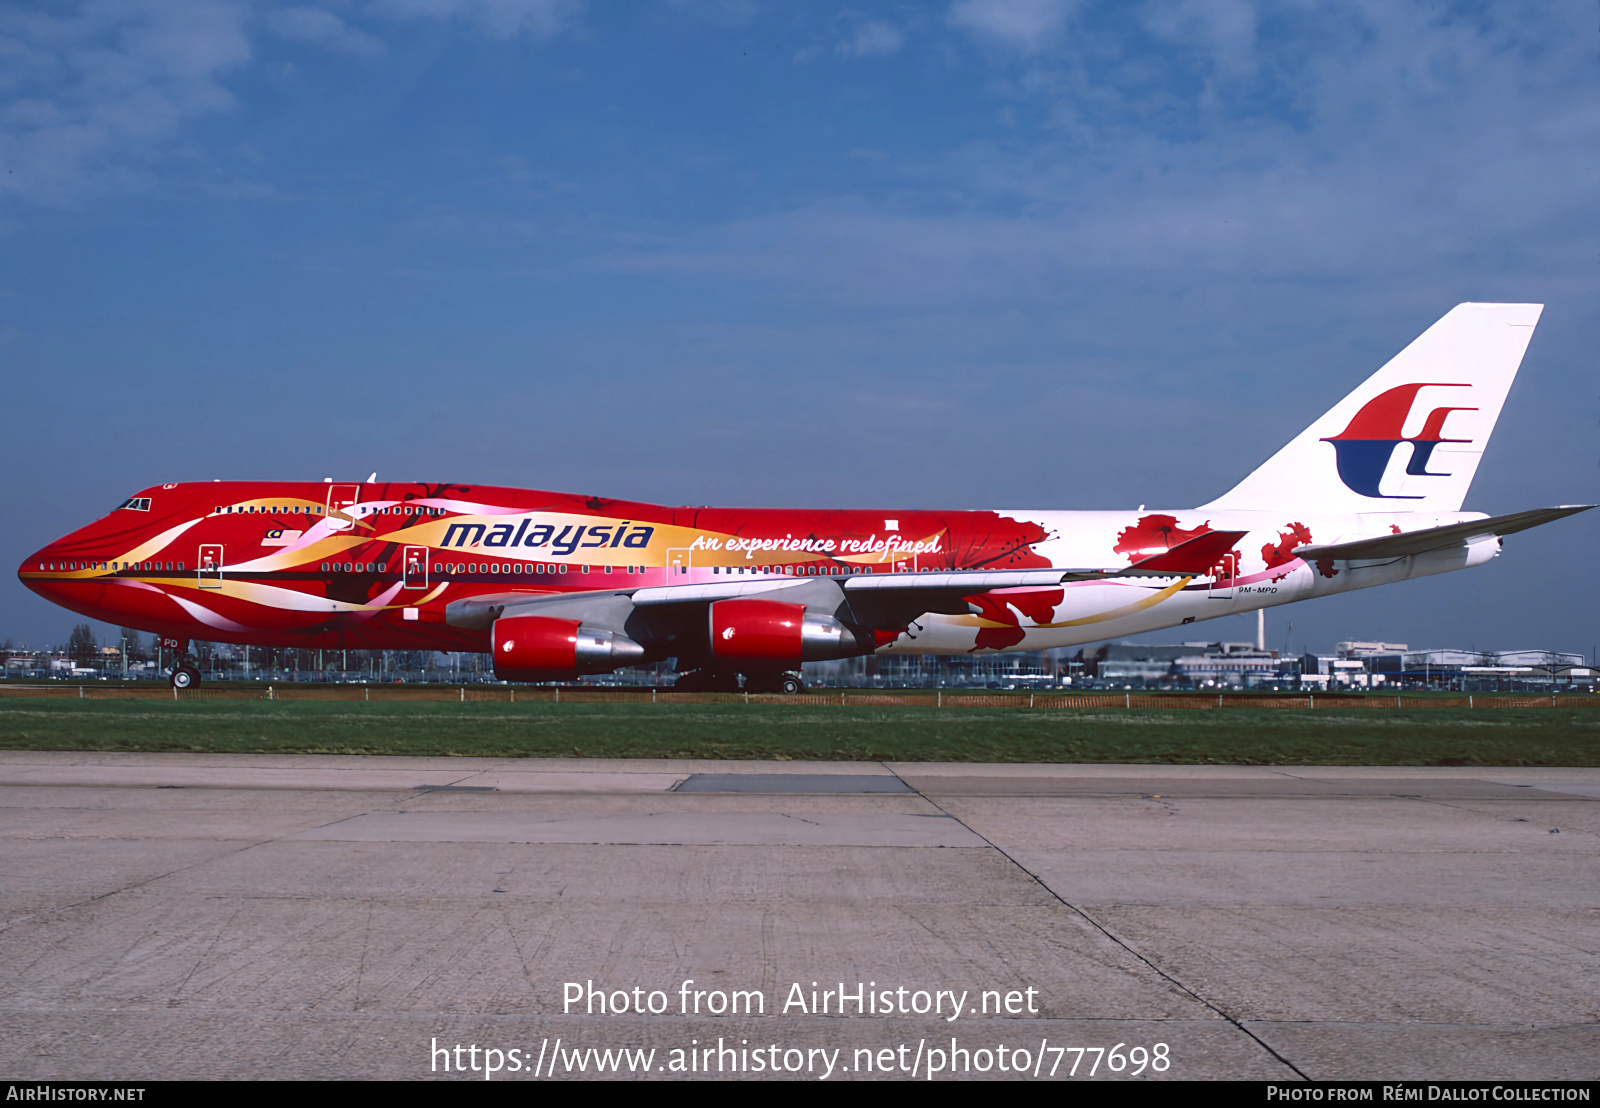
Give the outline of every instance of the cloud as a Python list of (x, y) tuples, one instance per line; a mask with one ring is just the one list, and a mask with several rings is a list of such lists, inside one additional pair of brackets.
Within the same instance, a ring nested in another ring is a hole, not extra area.
[(985, 38), (1024, 53), (1038, 52), (1056, 39), (1077, 6), (1075, 0), (958, 0), (950, 6), (949, 18), (952, 25), (975, 32)]
[(227, 111), (235, 101), (221, 79), (248, 62), (252, 51), (244, 30), (244, 12), (238, 5), (200, 0), (95, 0), (67, 8), (65, 15), (0, 8), (1, 93), (6, 99), (0, 110), (0, 193), (43, 203), (69, 203), (96, 189), (143, 184), (153, 162), (173, 145), (185, 125), (201, 117)]
[[(1243, 4), (1162, 1), (1122, 19), (1086, 27), (1029, 60), (1024, 78), (991, 86), (1046, 125), (994, 133), (960, 148), (879, 169), (894, 182), (878, 194), (818, 200), (592, 261), (599, 268), (748, 277), (825, 300), (876, 305), (1047, 304), (1080, 297), (1094, 281), (1162, 282), (1174, 287), (1219, 279), (1242, 283), (1340, 281), (1378, 291), (1461, 281), (1463, 272), (1577, 281), (1597, 244), (1592, 213), (1600, 204), (1591, 167), (1600, 138), (1600, 90), (1574, 14), (1528, 10), (1491, 18), (1442, 17), (1424, 5), (1302, 10), (1297, 23), (1281, 13), (1270, 33)], [(1143, 60), (1158, 78), (1123, 83), (1123, 65)]]
[(889, 55), (898, 51), (904, 43), (903, 33), (893, 25), (879, 20), (865, 20), (857, 23), (852, 29), (850, 34), (837, 45), (836, 52), (841, 56), (858, 58)]
[(383, 43), (377, 38), (349, 25), (344, 19), (329, 11), (311, 7), (293, 7), (273, 10), (265, 16), (264, 23), (273, 34), (289, 40), (307, 43), (354, 56), (375, 56), (383, 52)]
[[(50, 205), (75, 204), (95, 194), (150, 187), (157, 168), (185, 150), (192, 126), (204, 118), (230, 112), (237, 101), (225, 83), (253, 62), (250, 10), (238, 0), (81, 0), (40, 10), (0, 4), (0, 197)], [(458, 21), (496, 39), (545, 38), (563, 31), (582, 8), (582, 0), (371, 0), (366, 11), (395, 18)], [(267, 10), (254, 26), (280, 38), (354, 56), (376, 56), (384, 50), (382, 41), (322, 7), (301, 5)]]
[(536, 39), (552, 37), (564, 31), (583, 8), (582, 0), (373, 0), (367, 7), (372, 13), (398, 19), (419, 19), (424, 18), (458, 20), (474, 26), (494, 38), (509, 39), (521, 36)]
[(1257, 27), (1257, 14), (1253, 6), (1245, 0), (1157, 0), (1140, 11), (1141, 22), (1155, 36), (1180, 47), (1201, 49), (1209, 53), (1220, 68), (1237, 74), (1254, 70), (1254, 52)]

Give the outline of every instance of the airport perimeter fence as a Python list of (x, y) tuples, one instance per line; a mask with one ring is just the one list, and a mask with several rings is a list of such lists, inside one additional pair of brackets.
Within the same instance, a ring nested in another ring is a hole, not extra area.
[(1361, 709), (1600, 707), (1600, 695), (1506, 695), (1414, 696), (1374, 694), (1228, 694), (1042, 693), (978, 694), (946, 692), (872, 693), (822, 690), (792, 695), (742, 692), (674, 692), (669, 690), (597, 689), (465, 685), (461, 686), (351, 685), (315, 687), (293, 685), (257, 687), (193, 687), (184, 690), (146, 686), (0, 685), (0, 698), (33, 697), (60, 699), (219, 700), (605, 704), (770, 704), (796, 706), (1071, 709)]

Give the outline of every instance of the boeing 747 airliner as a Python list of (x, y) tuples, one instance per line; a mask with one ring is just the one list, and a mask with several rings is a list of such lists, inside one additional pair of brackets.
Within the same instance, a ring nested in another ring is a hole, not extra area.
[(672, 507), (569, 494), (451, 483), (213, 481), (154, 485), (27, 559), (18, 575), (30, 589), (82, 615), (157, 633), (177, 651), (172, 684), (185, 688), (200, 677), (185, 653), (190, 639), (269, 646), (488, 651), (498, 677), (510, 681), (564, 680), (672, 657), (688, 685), (799, 691), (801, 662), (869, 654), (1035, 651), (1132, 634), (1484, 564), (1500, 552), (1502, 537), (1585, 509), (1588, 505), (1541, 508), (1493, 518), (1460, 509), (1543, 306), (1524, 304), (1460, 304), (1232, 490), (1199, 508), (1126, 511), (984, 510), (980, 511), (727, 509)]

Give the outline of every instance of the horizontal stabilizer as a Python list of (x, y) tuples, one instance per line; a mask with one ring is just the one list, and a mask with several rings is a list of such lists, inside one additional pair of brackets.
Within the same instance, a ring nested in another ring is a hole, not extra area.
[(1468, 543), (1478, 539), (1515, 533), (1590, 509), (1595, 505), (1573, 505), (1537, 509), (1501, 516), (1338, 544), (1298, 547), (1292, 553), (1305, 560), (1332, 559), (1379, 559), (1404, 557)]
[(1128, 567), (1128, 571), (1157, 573), (1173, 575), (1204, 575), (1248, 533), (1244, 531), (1207, 531), (1158, 554), (1142, 559)]

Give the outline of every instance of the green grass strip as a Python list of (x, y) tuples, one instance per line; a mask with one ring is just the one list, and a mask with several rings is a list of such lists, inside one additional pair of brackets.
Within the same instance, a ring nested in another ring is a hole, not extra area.
[(542, 757), (650, 757), (747, 759), (1216, 764), (1600, 766), (1600, 711), (1579, 709), (1419, 709), (1215, 710), (826, 707), (755, 704), (701, 705), (186, 701), (15, 700), (0, 701), (0, 749), (292, 753)]

